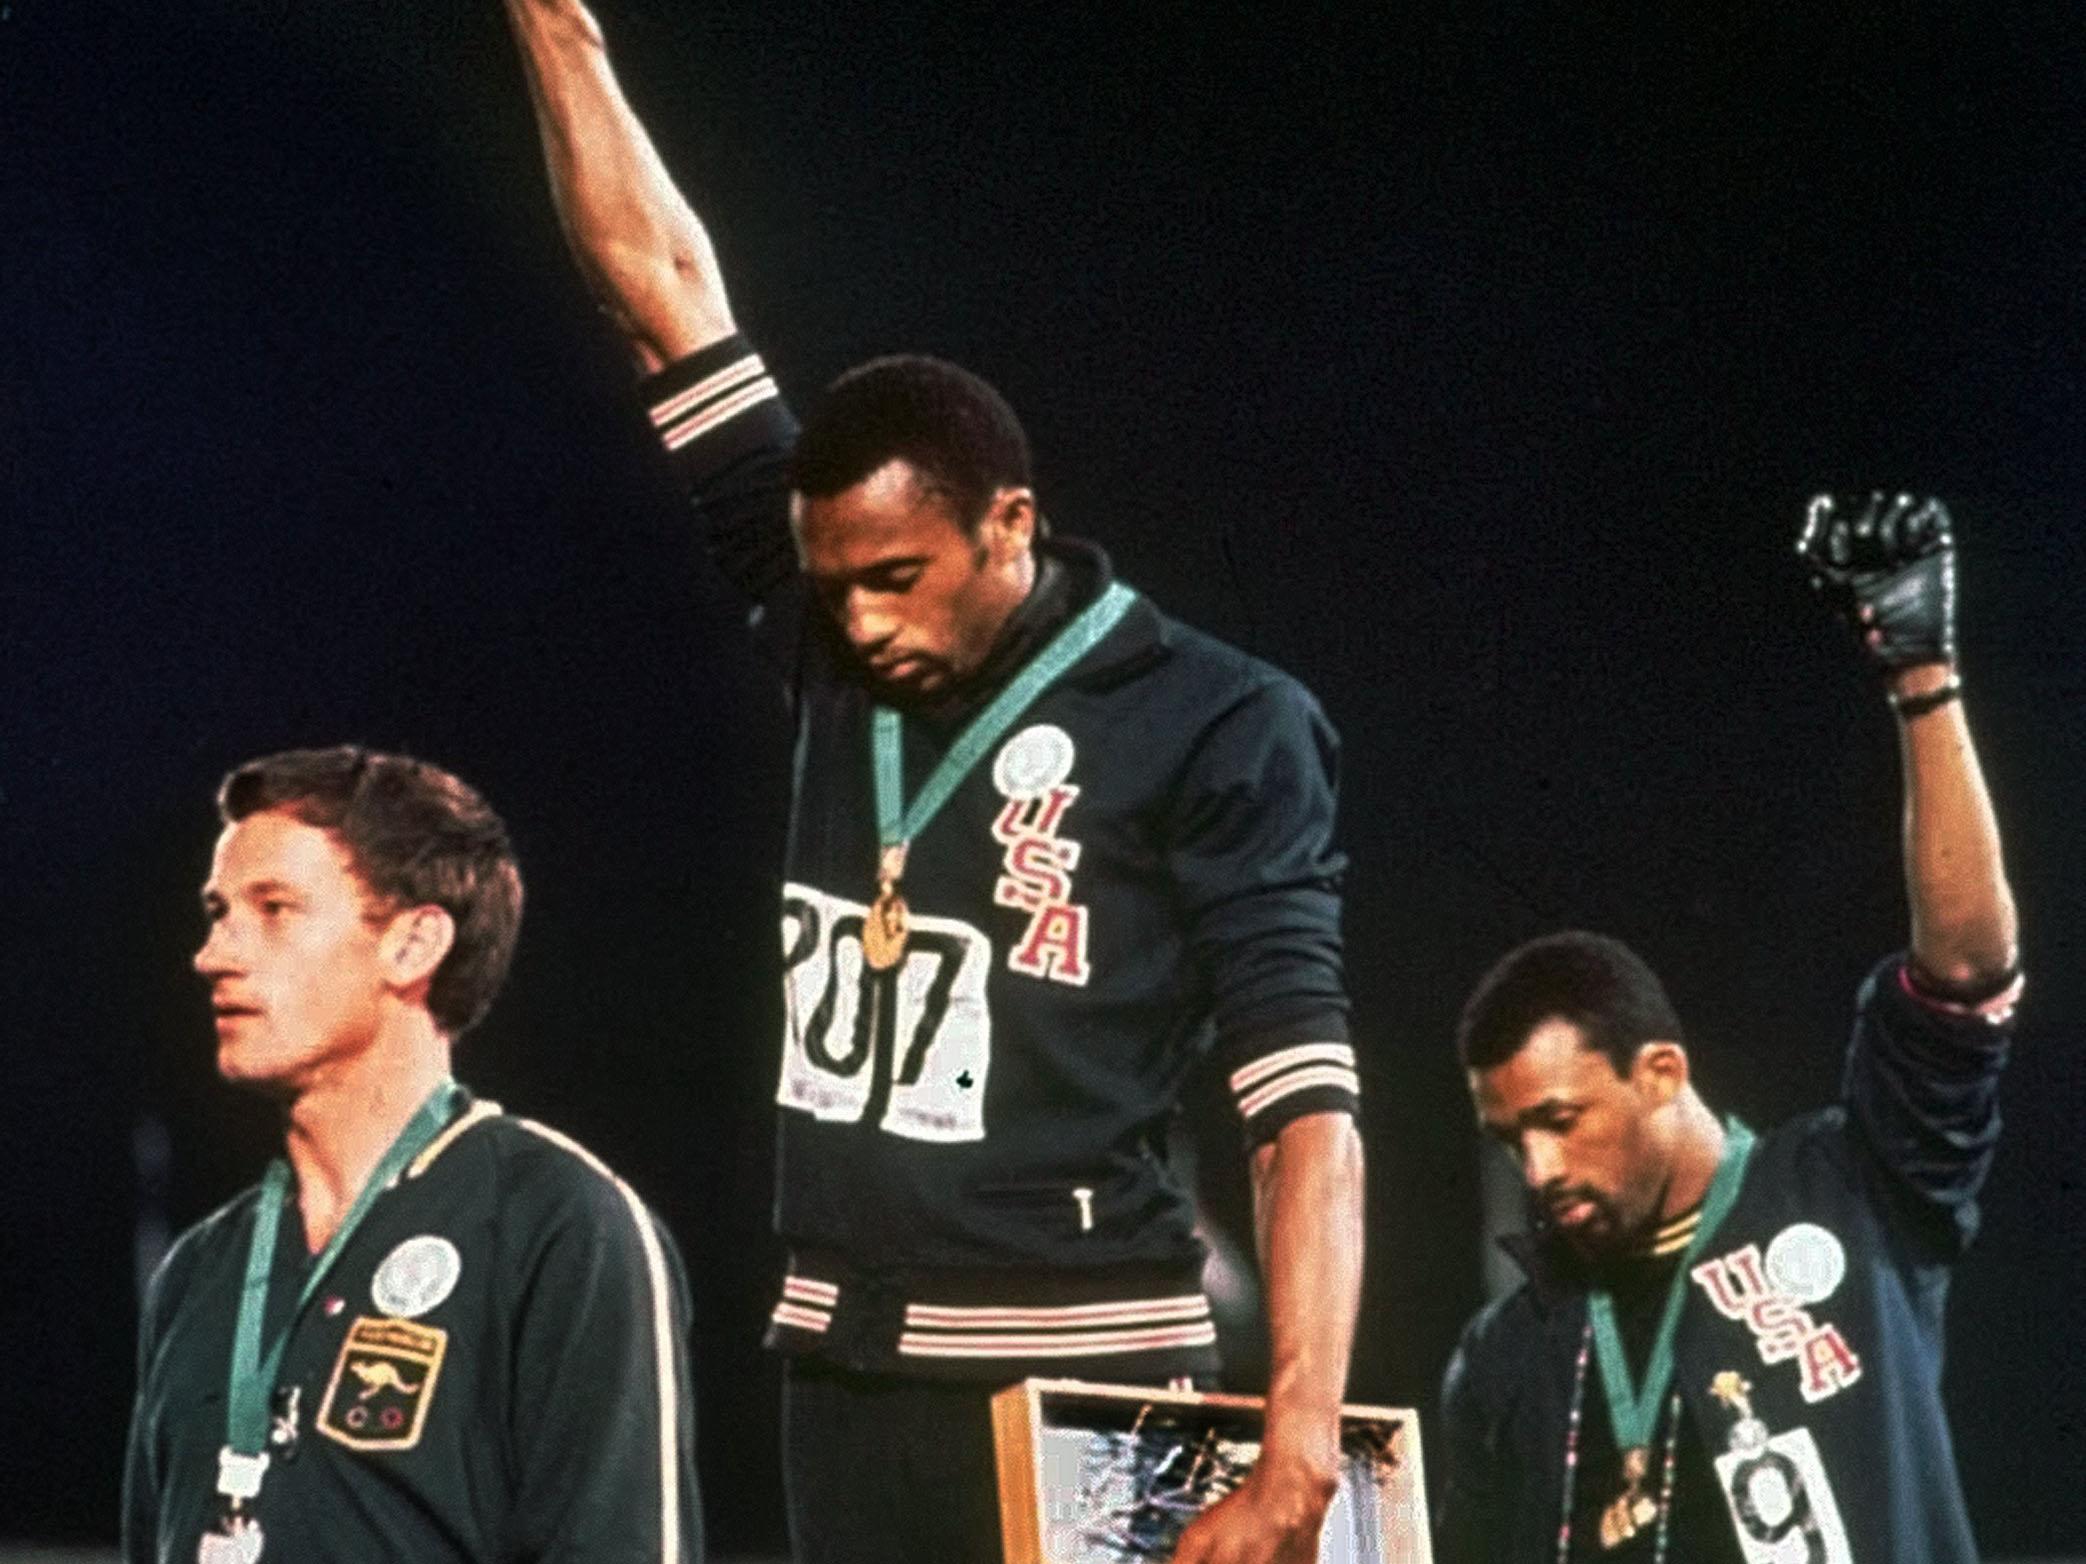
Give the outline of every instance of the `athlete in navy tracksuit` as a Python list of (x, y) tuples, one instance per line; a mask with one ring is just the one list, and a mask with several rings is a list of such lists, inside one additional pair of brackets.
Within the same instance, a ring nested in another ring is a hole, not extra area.
[[(1214, 1337), (1188, 1201), (1159, 1155), (1165, 1125), (1210, 1030), (1252, 1153), (1275, 1364), (1264, 1453), (1247, 1484), (1183, 1538), (1181, 1560), (1311, 1557), (1337, 1469), (1337, 1414), (1356, 1302), (1361, 1248), (1357, 1081), (1341, 975), (1333, 733), (1309, 695), (1286, 675), (1171, 621), (1117, 582), (1097, 548), (1043, 537), (1020, 426), (989, 386), (933, 359), (880, 360), (836, 381), (801, 432), (733, 320), (707, 239), (618, 92), (592, 19), (574, 0), (510, 0), (559, 207), (576, 256), (650, 371), (645, 400), (724, 574), (750, 598), (793, 705), (798, 745), (782, 908), (785, 998), (777, 1225), (791, 1248), (770, 1339), (790, 1356), (787, 1457), (793, 1537), (804, 1559), (971, 1559), (998, 1553), (986, 1392), (1034, 1371), (1153, 1381), (1212, 1370)], [(999, 723), (1032, 669), (1048, 676)]]
[[(1968, 1564), (1976, 1558), (1940, 1397), (1944, 1305), (1951, 1268), (1970, 1242), (1999, 1127), (1998, 1082), (2019, 981), (2014, 907), (1954, 672), (1953, 545), (1941, 506), (1878, 498), (1850, 508), (1816, 501), (1804, 545), (1817, 581), (1845, 606), (1888, 675), (1904, 764), (1912, 949), (1879, 965), (1862, 987), (1838, 1104), (1759, 1135), (1711, 1114), (1689, 1085), (1680, 1025), (1650, 969), (1619, 943), (1583, 933), (1552, 936), (1516, 950), (1490, 972), (1466, 1008), (1460, 1043), (1484, 1126), (1519, 1158), (1538, 1221), (1533, 1236), (1511, 1245), (1529, 1280), (1473, 1320), (1447, 1373), (1439, 1456), (1446, 1478), (1437, 1542), (1445, 1561), (1640, 1559)], [(1662, 1351), (1661, 1317), (1676, 1294), (1679, 1308)], [(1638, 1428), (1616, 1412), (1642, 1403)]]

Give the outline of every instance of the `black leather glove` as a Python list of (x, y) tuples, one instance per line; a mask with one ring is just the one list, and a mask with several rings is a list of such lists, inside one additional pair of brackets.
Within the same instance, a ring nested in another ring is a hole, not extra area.
[(1797, 545), (1814, 587), (1850, 622), (1871, 658), (1887, 670), (1955, 659), (1955, 553), (1948, 511), (1937, 498), (1877, 493), (1865, 499), (1822, 495), (1810, 501), (1805, 527)]

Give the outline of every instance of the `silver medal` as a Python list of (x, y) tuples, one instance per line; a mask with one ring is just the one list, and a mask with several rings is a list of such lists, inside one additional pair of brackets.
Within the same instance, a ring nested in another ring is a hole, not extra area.
[(257, 1520), (241, 1513), (226, 1516), (217, 1529), (203, 1534), (198, 1547), (198, 1564), (256, 1564), (261, 1557), (264, 1543), (263, 1532)]

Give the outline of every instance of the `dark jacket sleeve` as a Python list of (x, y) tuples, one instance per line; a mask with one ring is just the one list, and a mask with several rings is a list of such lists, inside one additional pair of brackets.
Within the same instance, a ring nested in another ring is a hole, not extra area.
[(1169, 843), (1170, 868), (1188, 921), (1191, 954), (1208, 981), (1216, 1033), (1215, 1065), (1223, 1072), (1250, 1144), (1270, 1139), (1285, 1123), (1310, 1112), (1356, 1110), (1360, 1087), (1348, 1035), (1340, 925), (1343, 855), (1334, 847), (1338, 739), (1314, 700), (1292, 680), (1272, 677), (1249, 688), (1201, 735), (1176, 798)]
[(510, 1284), (517, 1288), (509, 1435), (518, 1480), (508, 1557), (548, 1564), (600, 1560), (698, 1564), (702, 1556), (701, 1515), (694, 1459), (692, 1388), (687, 1348), (689, 1309), (685, 1273), (668, 1233), (619, 1179), (590, 1171), (542, 1216)]
[(157, 1398), (154, 1394), (154, 1368), (167, 1325), (190, 1281), (203, 1231), (210, 1224), (200, 1224), (184, 1233), (166, 1254), (148, 1282), (140, 1309), (134, 1401), (127, 1438), (122, 1483), (122, 1555), (127, 1564), (157, 1564), (162, 1505)]
[(704, 545), (723, 577), (751, 603), (756, 634), (784, 667), (793, 666), (796, 635), (801, 634), (804, 596), (790, 521), (788, 464), (799, 426), (760, 357), (743, 337), (736, 335), (700, 350), (646, 379), (640, 390), (652, 425), (690, 502)]
[(166, 1268), (163, 1263), (152, 1279), (140, 1315), (137, 1358), (137, 1383), (128, 1433), (122, 1483), (122, 1555), (127, 1564), (152, 1564), (156, 1558), (159, 1509), (158, 1475), (148, 1410), (147, 1381), (154, 1350), (158, 1299)]
[(1989, 1173), (2000, 1129), (1999, 1078), (2006, 1059), (2012, 1011), (2011, 994), (1983, 1007), (1962, 1006), (1918, 992), (1901, 957), (1891, 958), (1872, 972), (1862, 987), (1843, 1080), (1843, 1098), (1857, 1143), (1864, 1151), (1881, 1198), (1925, 1258), (1954, 1261), (1974, 1238), (1978, 1223), (1977, 1194)]
[(1468, 1326), (1445, 1371), (1441, 1397), (1440, 1438), (1436, 1460), (1441, 1471), (1440, 1501), (1436, 1511), (1434, 1541), (1437, 1564), (1483, 1564), (1499, 1556), (1491, 1543), (1492, 1528), (1514, 1510), (1518, 1496), (1504, 1490), (1497, 1449), (1495, 1419), (1482, 1394), (1482, 1328), (1487, 1315), (1481, 1315)]

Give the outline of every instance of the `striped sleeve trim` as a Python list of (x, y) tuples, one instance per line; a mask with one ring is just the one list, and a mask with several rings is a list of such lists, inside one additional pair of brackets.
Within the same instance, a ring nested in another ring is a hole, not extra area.
[(899, 1355), (920, 1358), (1026, 1359), (1112, 1356), (1130, 1352), (1210, 1346), (1217, 1340), (1206, 1295), (1192, 1294), (1175, 1297), (1050, 1307), (964, 1307), (926, 1303), (908, 1304), (898, 1347)]
[(1899, 985), (1907, 995), (1926, 1008), (1949, 1016), (1978, 1019), (1994, 1026), (2003, 1025), (2012, 1019), (2025, 986), (2025, 976), (2019, 973), (1997, 994), (1977, 1003), (1964, 1003), (1927, 992), (1913, 979), (1909, 964), (1901, 964), (1897, 971)]
[(840, 1289), (834, 1284), (792, 1274), (784, 1278), (781, 1298), (769, 1317), (774, 1325), (819, 1334), (826, 1332), (832, 1324), (832, 1311), (837, 1307)]
[(1351, 1045), (1327, 1042), (1303, 1044), (1275, 1051), (1236, 1069), (1228, 1080), (1241, 1116), (1249, 1120), (1279, 1101), (1303, 1091), (1327, 1087), (1358, 1098), (1361, 1084), (1355, 1069), (1355, 1056)]
[(657, 1444), (661, 1499), (659, 1556), (663, 1564), (680, 1564), (684, 1557), (681, 1530), (680, 1475), (677, 1457), (679, 1430), (679, 1388), (673, 1357), (674, 1331), (671, 1316), (668, 1272), (662, 1245), (648, 1211), (632, 1189), (592, 1153), (566, 1135), (531, 1119), (517, 1118), (512, 1122), (570, 1153), (611, 1183), (635, 1224), (646, 1265), (652, 1313), (654, 1360), (658, 1411)]
[(751, 352), (651, 406), (648, 415), (667, 450), (679, 450), (752, 407), (779, 397), (779, 390), (757, 353)]

